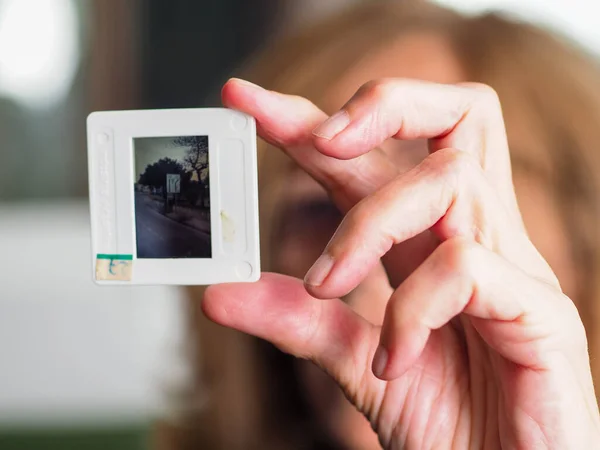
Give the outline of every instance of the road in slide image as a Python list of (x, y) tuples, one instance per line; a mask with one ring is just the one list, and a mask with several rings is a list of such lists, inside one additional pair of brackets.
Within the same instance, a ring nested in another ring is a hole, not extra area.
[(152, 208), (151, 204), (152, 200), (146, 195), (140, 192), (135, 192), (135, 213), (137, 241), (137, 258), (211, 258), (211, 239), (209, 234), (203, 232), (184, 225), (161, 214)]

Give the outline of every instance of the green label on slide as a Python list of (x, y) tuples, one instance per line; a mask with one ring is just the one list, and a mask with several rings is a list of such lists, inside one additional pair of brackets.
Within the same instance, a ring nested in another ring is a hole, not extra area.
[(122, 254), (97, 254), (97, 259), (116, 260), (133, 260), (133, 256), (132, 255)]

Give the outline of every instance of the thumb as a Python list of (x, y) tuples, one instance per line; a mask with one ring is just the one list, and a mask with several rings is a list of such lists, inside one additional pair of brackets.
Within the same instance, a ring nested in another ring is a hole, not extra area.
[[(370, 369), (371, 361), (379, 340), (379, 328), (372, 325), (339, 299), (323, 301), (311, 297), (306, 291), (301, 280), (278, 274), (265, 273), (258, 282), (214, 285), (207, 288), (202, 303), (202, 309), (208, 318), (219, 324), (239, 330), (269, 341), (286, 353), (313, 361), (333, 377), (355, 402), (367, 395), (369, 399), (374, 393), (361, 391), (382, 388), (382, 382), (373, 376)], [(365, 383), (365, 376), (370, 379)]]

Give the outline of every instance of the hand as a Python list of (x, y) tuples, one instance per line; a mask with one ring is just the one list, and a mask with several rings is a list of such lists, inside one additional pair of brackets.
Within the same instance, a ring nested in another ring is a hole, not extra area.
[[(585, 332), (573, 302), (562, 293), (556, 277), (528, 239), (519, 212), (512, 183), (508, 148), (499, 102), (492, 89), (478, 85), (447, 86), (404, 80), (388, 79), (368, 83), (325, 125), (326, 115), (307, 100), (264, 90), (239, 80), (230, 80), (223, 89), (223, 104), (255, 116), (260, 136), (284, 151), (328, 190), (332, 198), (347, 214), (323, 254), (308, 273), (305, 282), (281, 275), (265, 274), (258, 283), (211, 286), (206, 292), (202, 309), (213, 321), (269, 340), (285, 352), (314, 361), (337, 381), (348, 397), (370, 421), (384, 447), (397, 449), (600, 448), (600, 420), (590, 371)], [(386, 305), (382, 326), (370, 323), (338, 298), (355, 289), (383, 259), (390, 279), (404, 280), (396, 289), (384, 285), (379, 298), (368, 299)], [(391, 137), (399, 139), (429, 138), (430, 155), (415, 169), (401, 175), (378, 146)], [(413, 268), (406, 272), (407, 255), (400, 254), (396, 245), (427, 231), (436, 240)]]

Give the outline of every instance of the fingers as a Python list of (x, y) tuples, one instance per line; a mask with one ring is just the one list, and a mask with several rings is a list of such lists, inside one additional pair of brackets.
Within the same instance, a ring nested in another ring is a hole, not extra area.
[(432, 154), (421, 164), (407, 173), (402, 175), (359, 203), (347, 214), (322, 255), (307, 274), (306, 279), (307, 288), (312, 295), (321, 298), (340, 297), (355, 288), (372, 268), (393, 246), (431, 228), (441, 241), (457, 237), (469, 239), (503, 256), (532, 275), (539, 277), (557, 285), (555, 276), (527, 238), (520, 221), (508, 214), (497, 193), (490, 184), (477, 161), (467, 153), (451, 149), (445, 149)]
[(476, 329), (488, 345), (508, 360), (520, 365), (537, 370), (546, 369), (553, 352), (562, 348), (570, 348), (573, 339), (585, 339), (585, 335), (572, 302), (546, 283), (533, 279), (496, 254), (470, 241), (457, 238), (442, 243), (423, 264), (398, 288), (389, 301), (381, 335), (380, 346), (375, 355), (372, 367), (375, 375), (383, 379), (392, 379), (400, 376), (415, 362), (423, 350), (433, 330), (437, 330), (461, 313), (468, 315)]
[(352, 160), (344, 161), (326, 156), (314, 148), (312, 130), (326, 119), (327, 115), (309, 101), (300, 97), (276, 93), (242, 80), (232, 79), (225, 84), (222, 91), (222, 101), (225, 106), (242, 111), (256, 118), (258, 135), (271, 144), (282, 149), (300, 166), (328, 190), (339, 208), (345, 212), (357, 202), (390, 180), (399, 172), (382, 151), (376, 150), (367, 155)]
[(310, 144), (311, 134), (314, 127), (327, 118), (326, 114), (309, 101), (301, 97), (282, 94), (266, 90), (259, 86), (244, 80), (236, 79), (231, 79), (222, 88), (222, 101), (225, 106), (244, 111), (256, 118), (260, 136), (268, 142), (280, 148), (295, 147)]
[(377, 147), (388, 138), (409, 139), (428, 138), (432, 152), (445, 148), (457, 148), (470, 154), (479, 162), (491, 183), (498, 191), (501, 199), (515, 216), (519, 216), (512, 180), (508, 147), (500, 103), (495, 92), (487, 86), (472, 83), (453, 86), (401, 79), (382, 79), (365, 84), (344, 107), (325, 122), (326, 115), (309, 101), (300, 97), (278, 94), (241, 80), (232, 79), (223, 88), (222, 96), (224, 105), (248, 113), (256, 118), (259, 135), (264, 139), (281, 148), (329, 191), (340, 207), (345, 210), (393, 178), (398, 172), (387, 156)]
[(473, 96), (466, 88), (424, 82), (415, 80), (393, 79), (382, 79), (369, 82), (362, 86), (343, 108), (314, 130), (318, 147), (324, 154), (344, 159), (353, 158), (369, 151), (391, 137), (408, 140), (424, 138), (435, 138), (450, 133), (467, 112)]
[(355, 95), (343, 108), (314, 130), (316, 146), (323, 154), (342, 159), (352, 159), (369, 152), (391, 137), (399, 139), (430, 139), (430, 151), (435, 151), (445, 148), (456, 148), (467, 152), (478, 160), (496, 188), (500, 188), (507, 200), (513, 201), (509, 152), (500, 104), (496, 93), (489, 87), (472, 83), (454, 86), (402, 79), (383, 79), (370, 82), (361, 87)]
[(356, 313), (347, 305), (339, 300), (324, 302), (315, 299), (308, 294), (299, 280), (287, 276), (265, 273), (259, 282), (211, 286), (207, 288), (202, 305), (203, 312), (212, 320), (222, 325), (268, 340), (287, 353), (314, 361), (338, 381), (348, 393), (357, 392), (364, 376), (370, 376), (369, 362), (376, 347), (379, 330)]

